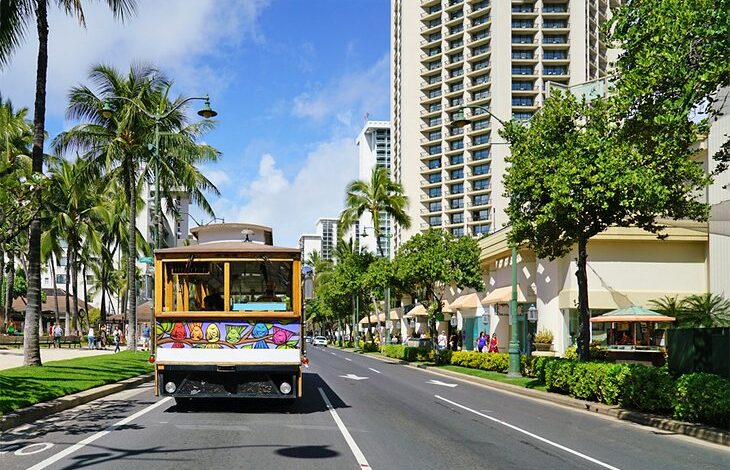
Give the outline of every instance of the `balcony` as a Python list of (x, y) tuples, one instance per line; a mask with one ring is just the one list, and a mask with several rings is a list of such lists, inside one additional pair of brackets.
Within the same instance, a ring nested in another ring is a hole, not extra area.
[(442, 194), (440, 193), (432, 195), (428, 193), (423, 193), (420, 197), (421, 201), (429, 202), (428, 201), (438, 200), (442, 198)]
[(489, 199), (485, 199), (487, 200), (474, 202), (472, 201), (467, 202), (467, 207), (471, 209), (486, 208), (491, 206), (491, 200)]
[(489, 29), (492, 22), (491, 17), (489, 14), (482, 16), (473, 18), (467, 28), (467, 32), (471, 34), (475, 33), (481, 30)]
[(482, 0), (477, 2), (473, 3), (469, 6), (467, 8), (466, 16), (469, 18), (477, 16), (487, 11), (491, 11), (491, 4), (489, 0)]
[(484, 30), (473, 34), (469, 35), (468, 45), (473, 48), (479, 46), (488, 44), (491, 38), (490, 31), (488, 30)]

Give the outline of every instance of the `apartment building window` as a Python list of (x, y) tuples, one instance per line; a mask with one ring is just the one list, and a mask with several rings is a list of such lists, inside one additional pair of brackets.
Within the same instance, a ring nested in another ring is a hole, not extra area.
[(427, 27), (429, 28), (441, 25), (441, 19), (439, 18), (431, 20), (428, 22), (427, 23)]
[(430, 132), (428, 135), (428, 140), (440, 140), (442, 137), (442, 132), (440, 131), (433, 131), (435, 132)]
[(456, 227), (458, 228), (453, 228), (451, 231), (452, 235), (457, 238), (460, 238), (464, 236), (464, 228), (462, 227)]
[(463, 97), (455, 97), (457, 98), (452, 98), (450, 101), (450, 106), (458, 106), (463, 104)]
[(489, 67), (490, 63), (489, 59), (486, 59), (475, 62), (473, 66), (473, 70), (480, 70)]
[(490, 18), (491, 17), (487, 14), (476, 18), (472, 21), (472, 26), (477, 26), (489, 22)]
[(464, 188), (463, 183), (456, 183), (458, 184), (454, 184), (450, 185), (450, 193), (453, 194), (461, 194), (464, 192)]
[(442, 122), (442, 118), (440, 117), (433, 117), (428, 120), (428, 125), (431, 126), (440, 125)]
[(568, 74), (567, 67), (565, 66), (545, 66), (544, 69), (544, 75), (566, 75)]
[(458, 223), (462, 223), (464, 222), (464, 218), (463, 213), (454, 213), (456, 214), (451, 214), (450, 219), (451, 223), (453, 224)]
[(472, 198), (472, 202), (474, 206), (486, 205), (490, 203), (490, 196), (488, 195), (477, 195)]
[(543, 39), (543, 43), (548, 44), (566, 44), (567, 42), (567, 35), (544, 35)]
[(463, 3), (464, 0), (450, 0), (449, 2), (449, 6), (453, 6), (454, 5)]
[(439, 103), (432, 103), (434, 104), (430, 104), (428, 108), (429, 112), (432, 112), (439, 111), (442, 109), (442, 105)]
[(474, 4), (472, 7), (472, 11), (478, 11), (486, 8), (489, 7), (489, 0), (484, 0)]
[(478, 236), (484, 234), (488, 234), (490, 231), (490, 224), (481, 224), (473, 227), (473, 234), (474, 236)]
[(459, 24), (449, 28), (449, 34), (454, 34), (462, 32), (464, 29), (463, 24)]
[(442, 146), (440, 145), (431, 145), (433, 146), (429, 146), (428, 149), (429, 155), (434, 155), (438, 154), (442, 152)]
[(429, 225), (432, 226), (439, 226), (442, 224), (442, 220), (441, 216), (433, 216), (429, 217)]
[(480, 31), (471, 35), (471, 40), (473, 41), (477, 41), (489, 37), (490, 33), (488, 29), (487, 29)]
[(464, 176), (464, 170), (462, 169), (454, 169), (456, 170), (451, 170), (450, 175), (450, 179), (454, 180), (458, 179), (462, 179)]
[(430, 14), (440, 11), (441, 11), (441, 5), (439, 4), (432, 6), (427, 9), (427, 12)]
[(473, 146), (474, 145), (480, 145), (484, 144), (489, 143), (490, 139), (489, 133), (484, 135), (477, 136), (472, 139)]
[(563, 50), (557, 51), (549, 50), (544, 52), (544, 59), (549, 60), (563, 60), (568, 58), (568, 54), (567, 51)]
[(455, 19), (462, 18), (463, 16), (463, 10), (458, 10), (454, 12), (451, 12), (449, 15), (449, 20), (453, 20)]
[(490, 150), (488, 149), (482, 149), (474, 152), (472, 157), (474, 161), (476, 161), (490, 158)]
[(486, 53), (490, 51), (490, 49), (489, 45), (483, 45), (472, 49), (472, 55), (474, 56), (478, 56), (482, 54)]
[(439, 40), (443, 37), (442, 36), (440, 32), (436, 32), (438, 33), (433, 33), (428, 35), (428, 42)]
[(433, 198), (434, 197), (441, 197), (442, 193), (441, 188), (439, 187), (435, 188), (430, 188), (428, 191), (428, 196)]
[(534, 74), (534, 70), (533, 66), (529, 65), (513, 65), (512, 68), (512, 75), (532, 75)]
[(450, 165), (463, 164), (464, 160), (463, 153), (462, 154), (452, 155), (449, 159), (449, 163)]
[(512, 37), (512, 43), (515, 44), (530, 44), (534, 42), (534, 36), (529, 34), (513, 34)]
[(441, 61), (434, 61), (436, 62), (431, 62), (426, 65), (426, 68), (429, 70), (435, 70), (440, 68), (442, 64)]
[(441, 202), (430, 202), (428, 206), (429, 212), (436, 212), (441, 211), (442, 207), (442, 206)]
[(534, 106), (534, 97), (530, 96), (515, 96), (517, 97), (512, 97), (512, 106)]
[(429, 56), (433, 56), (437, 55), (441, 53), (441, 48), (439, 47), (433, 47), (429, 49), (428, 50), (427, 55)]
[(514, 29), (518, 29), (533, 28), (534, 26), (534, 20), (530, 19), (515, 19), (513, 20), (512, 21), (512, 28)]
[(464, 129), (462, 128), (457, 127), (453, 127), (451, 128), (450, 129), (450, 135), (452, 136), (461, 135), (464, 133)]
[(524, 13), (533, 12), (534, 10), (533, 5), (531, 4), (521, 4), (517, 5), (513, 5), (512, 8), (512, 12), (517, 13)]
[(428, 84), (435, 84), (441, 82), (442, 78), (440, 75), (436, 75), (428, 78), (427, 81)]
[(427, 167), (430, 169), (436, 169), (441, 167), (441, 163), (440, 159), (431, 159), (433, 160), (429, 160), (428, 163)]
[(475, 221), (480, 221), (489, 220), (489, 210), (480, 210), (476, 211), (472, 211), (472, 220)]
[(65, 285), (66, 283), (66, 275), (64, 274), (56, 274), (56, 283), (60, 285), (61, 284)]
[(556, 19), (554, 20), (545, 20), (543, 23), (543, 27), (546, 28), (566, 28), (568, 27), (567, 20), (562, 19)]
[(533, 59), (534, 57), (534, 53), (533, 51), (521, 50), (513, 50), (512, 53), (512, 59)]
[(463, 68), (459, 67), (460, 68), (453, 69), (449, 71), (449, 75), (451, 79), (452, 78), (458, 77), (463, 75)]
[(490, 122), (487, 118), (486, 120), (482, 120), (473, 122), (472, 127), (473, 130), (479, 130), (487, 128), (490, 126)]
[(442, 95), (442, 90), (440, 89), (433, 89), (435, 90), (430, 90), (427, 94), (428, 97), (430, 98), (434, 98), (438, 97)]
[(450, 149), (451, 150), (456, 150), (463, 149), (464, 145), (464, 144), (463, 140), (457, 140), (449, 143)]
[(449, 61), (450, 63), (454, 63), (458, 62), (463, 61), (464, 58), (463, 53), (457, 53), (449, 55)]
[(463, 208), (464, 206), (464, 202), (463, 198), (458, 198), (450, 200), (450, 208), (452, 209), (456, 209)]
[(530, 120), (533, 114), (532, 112), (528, 112), (521, 111), (517, 112), (513, 112), (513, 119), (522, 121), (526, 121)]
[(546, 13), (562, 13), (567, 12), (567, 4), (546, 4), (543, 8), (543, 12)]
[(533, 90), (534, 88), (534, 82), (532, 81), (522, 81), (514, 80), (516, 81), (512, 81), (512, 85), (511, 89), (517, 91), (526, 91)]
[(490, 79), (490, 75), (489, 74), (485, 74), (473, 78), (472, 83), (474, 85), (480, 85), (486, 83), (488, 83)]
[(474, 167), (473, 168), (473, 175), (484, 175), (489, 173), (490, 171), (490, 165), (486, 164), (481, 164)]
[(431, 183), (437, 183), (442, 181), (441, 174), (439, 173), (435, 173), (433, 174), (429, 174), (428, 177), (428, 182)]
[(473, 182), (473, 190), (477, 191), (487, 189), (491, 188), (490, 187), (490, 181), (487, 177), (487, 179), (483, 179), (477, 180)]
[(449, 48), (450, 50), (453, 49), (463, 46), (463, 39), (459, 38), (460, 39), (453, 40), (449, 42)]
[(464, 87), (462, 82), (459, 83), (451, 84), (449, 88), (450, 92), (454, 92), (462, 90), (463, 90)]

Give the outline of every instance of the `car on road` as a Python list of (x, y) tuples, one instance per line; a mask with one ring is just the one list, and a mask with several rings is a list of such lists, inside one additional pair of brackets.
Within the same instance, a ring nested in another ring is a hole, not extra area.
[(313, 340), (312, 336), (306, 336), (305, 339), (305, 343), (310, 344), (311, 344)]
[(327, 346), (327, 341), (325, 337), (323, 336), (315, 336), (312, 341), (313, 346)]

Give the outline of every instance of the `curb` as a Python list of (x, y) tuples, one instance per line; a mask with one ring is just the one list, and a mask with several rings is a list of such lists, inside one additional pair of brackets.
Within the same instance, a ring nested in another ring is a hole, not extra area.
[(0, 417), (0, 431), (5, 431), (24, 424), (28, 424), (51, 415), (107, 396), (116, 393), (129, 389), (134, 388), (144, 383), (150, 382), (154, 380), (154, 374), (146, 374), (117, 382), (97, 387), (70, 395), (65, 396), (49, 401), (36, 404), (16, 411)]
[(666, 417), (642, 412), (623, 409), (617, 406), (611, 406), (582, 400), (563, 395), (529, 389), (518, 386), (429, 366), (423, 365), (411, 365), (406, 363), (408, 367), (426, 370), (433, 374), (446, 376), (516, 394), (564, 406), (604, 415), (630, 422), (696, 438), (719, 445), (730, 446), (730, 432), (704, 425), (679, 421)]

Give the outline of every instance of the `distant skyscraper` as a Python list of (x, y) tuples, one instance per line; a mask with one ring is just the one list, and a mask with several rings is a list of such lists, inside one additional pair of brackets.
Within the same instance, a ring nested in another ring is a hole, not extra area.
[[(469, 235), (477, 236), (499, 229), (508, 223), (502, 180), (509, 149), (498, 133), (502, 121), (513, 119), (528, 120), (543, 102), (547, 82), (570, 85), (605, 76), (612, 52), (600, 40), (600, 26), (609, 16), (609, 8), (619, 0), (498, 0), (391, 0), (391, 109), (394, 179), (402, 183), (411, 202), (409, 210), (413, 222), (410, 231), (394, 227), (394, 249), (415, 233), (431, 227), (443, 227), (456, 236)], [(474, 117), (472, 123), (464, 128), (452, 128), (449, 124), (463, 108), (470, 106), (487, 107), (496, 119), (479, 109), (469, 109), (466, 114)]]
[(316, 233), (321, 239), (321, 253), (322, 258), (330, 260), (333, 258), (335, 248), (337, 241), (337, 229), (338, 219), (334, 218), (319, 218), (316, 223)]

